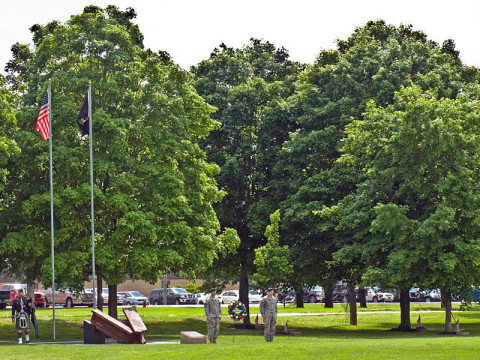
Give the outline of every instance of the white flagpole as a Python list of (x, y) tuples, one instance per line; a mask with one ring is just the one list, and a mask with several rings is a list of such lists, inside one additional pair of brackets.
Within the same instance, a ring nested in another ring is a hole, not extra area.
[(89, 81), (88, 96), (88, 111), (89, 129), (90, 151), (90, 169), (91, 191), (91, 234), (92, 256), (92, 283), (93, 305), (93, 309), (96, 309), (96, 298), (95, 275), (95, 254), (94, 231), (94, 207), (93, 168), (93, 160), (92, 137), (92, 113), (91, 90), (91, 81)]
[(52, 145), (52, 122), (51, 99), (51, 79), (49, 79), (48, 92), (49, 118), (49, 141), (50, 163), (50, 184), (51, 206), (51, 251), (52, 273), (52, 294), (53, 316), (53, 340), (54, 342), (56, 337), (55, 326), (55, 279), (54, 256), (54, 219), (53, 196), (53, 178)]

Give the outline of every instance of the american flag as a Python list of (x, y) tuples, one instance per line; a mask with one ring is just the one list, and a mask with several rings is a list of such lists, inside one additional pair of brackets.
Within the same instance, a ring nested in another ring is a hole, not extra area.
[(49, 95), (47, 90), (43, 101), (37, 121), (36, 126), (36, 130), (39, 131), (43, 139), (43, 140), (47, 140), (49, 137), (49, 104), (48, 97)]

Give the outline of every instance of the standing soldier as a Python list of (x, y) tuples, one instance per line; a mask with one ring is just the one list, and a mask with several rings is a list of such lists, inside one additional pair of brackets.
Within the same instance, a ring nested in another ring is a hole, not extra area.
[(220, 323), (221, 317), (221, 310), (220, 301), (216, 297), (216, 289), (211, 287), (210, 291), (210, 295), (205, 302), (205, 312), (207, 319), (207, 324), (208, 336), (210, 343), (217, 343), (216, 339), (217, 339), (219, 332)]
[(18, 339), (18, 343), (22, 345), (22, 330), (25, 329), (25, 342), (28, 343), (30, 342), (29, 333), (29, 329), (31, 328), (30, 315), (32, 311), (32, 300), (24, 296), (24, 291), (21, 287), (18, 291), (18, 297), (15, 298), (12, 307), (12, 323), (15, 322), (17, 331)]
[(264, 336), (267, 342), (272, 342), (275, 334), (276, 329), (277, 311), (277, 298), (273, 296), (274, 294), (274, 288), (267, 288), (267, 296), (262, 298), (260, 305), (260, 312), (262, 316), (264, 323)]

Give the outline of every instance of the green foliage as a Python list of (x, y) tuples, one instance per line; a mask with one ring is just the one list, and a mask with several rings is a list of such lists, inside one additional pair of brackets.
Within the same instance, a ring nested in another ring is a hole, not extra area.
[(200, 289), (200, 285), (193, 284), (189, 284), (185, 286), (185, 288), (186, 290), (193, 294), (199, 293), (201, 291)]
[(14, 178), (8, 183), (9, 204), (1, 209), (3, 222), (0, 227), (0, 255), (11, 265), (10, 272), (23, 271), (30, 280), (42, 279), (47, 285), (50, 278), (50, 242), (48, 156), (48, 142), (43, 142), (35, 131), (35, 121), (48, 79), (52, 81), (52, 94), (55, 232), (55, 267), (58, 285), (65, 287), (84, 282), (91, 270), (90, 229), (89, 136), (81, 137), (75, 120), (91, 80), (92, 84), (96, 269), (110, 285), (122, 282), (126, 275), (156, 282), (159, 272), (172, 271), (194, 277), (197, 269), (209, 266), (217, 255), (235, 248), (237, 240), (234, 230), (225, 230), (220, 236), (220, 226), (212, 205), (220, 200), (225, 193), (218, 190), (214, 176), (218, 174), (220, 167), (206, 162), (206, 156), (199, 143), (218, 125), (210, 116), (213, 110), (195, 91), (190, 75), (165, 58), (143, 48), (141, 33), (131, 21), (136, 15), (132, 8), (124, 12), (111, 5), (105, 9), (89, 5), (82, 14), (74, 15), (64, 24), (57, 22), (33, 27), (35, 50), (15, 44), (13, 58), (8, 67), (11, 85), (22, 93), (22, 102), (17, 116), (19, 131), (14, 138), (22, 150)]
[(220, 188), (226, 191), (226, 196), (215, 208), (222, 226), (236, 230), (241, 241), (237, 253), (225, 256), (216, 261), (213, 268), (205, 271), (204, 276), (210, 285), (224, 285), (229, 281), (238, 281), (240, 268), (242, 273), (240, 285), (240, 294), (247, 294), (241, 290), (248, 289), (248, 274), (253, 274), (254, 249), (265, 243), (263, 232), (268, 223), (268, 215), (275, 211), (276, 205), (269, 196), (268, 186), (272, 176), (272, 170), (275, 159), (290, 131), (290, 118), (285, 115), (285, 100), (294, 90), (294, 82), (302, 66), (289, 60), (287, 51), (282, 48), (278, 49), (270, 43), (251, 38), (251, 43), (239, 49), (230, 48), (223, 44), (211, 54), (210, 58), (191, 69), (196, 79), (196, 89), (208, 103), (216, 107), (217, 111), (213, 116), (221, 124), (220, 128), (213, 131), (203, 144), (209, 159), (221, 167), (221, 171), (217, 178)]
[(478, 161), (480, 154), (479, 138), (480, 102), (478, 86), (468, 87), (455, 99), (438, 98), (438, 94), (435, 90), (423, 91), (417, 86), (402, 89), (396, 94), (394, 104), (382, 108), (373, 101), (369, 103), (363, 120), (357, 120), (347, 127), (347, 135), (341, 160), (361, 170), (365, 175), (365, 179), (358, 187), (357, 191), (339, 202), (340, 228), (355, 230), (355, 243), (351, 243), (340, 250), (337, 256), (342, 259), (350, 251), (360, 254), (368, 265), (365, 280), (404, 289), (416, 284), (422, 288), (441, 288), (453, 293), (460, 292), (463, 287), (479, 283), (478, 259), (480, 255), (479, 231), (480, 179), (478, 171)]
[[(6, 81), (2, 74), (0, 76), (0, 193), (4, 192), (9, 173), (10, 172), (9, 167), (14, 161), (15, 157), (19, 155), (20, 151), (19, 147), (14, 139), (14, 135), (17, 129), (16, 127), (15, 110), (17, 99), (13, 92), (10, 91), (6, 86)], [(0, 200), (0, 209), (5, 200), (3, 195)]]
[[(316, 217), (313, 212), (326, 207), (332, 207), (355, 190), (358, 184), (363, 181), (364, 173), (356, 166), (347, 167), (344, 163), (337, 162), (345, 137), (345, 127), (354, 119), (362, 120), (369, 101), (373, 99), (379, 106), (387, 106), (393, 103), (395, 92), (403, 86), (417, 85), (425, 90), (435, 88), (438, 97), (455, 98), (462, 87), (462, 77), (466, 70), (458, 60), (435, 43), (428, 40), (426, 34), (403, 25), (396, 27), (379, 20), (370, 22), (359, 28), (347, 39), (337, 41), (337, 50), (325, 51), (319, 54), (316, 62), (303, 73), (298, 84), (298, 92), (288, 100), (288, 106), (298, 128), (285, 144), (276, 164), (276, 179), (272, 186), (281, 200), (280, 208), (282, 213), (282, 240), (289, 245), (295, 269), (295, 278), (314, 284), (341, 279), (359, 282), (364, 264), (359, 254), (352, 250), (356, 245), (351, 242), (362, 237), (365, 232), (336, 228), (335, 219), (327, 216)], [(352, 225), (363, 221), (363, 218), (348, 218)], [(352, 248), (340, 250), (344, 243), (352, 244)], [(370, 202), (367, 198), (354, 200), (358, 201)], [(335, 262), (333, 256), (337, 252)], [(344, 261), (339, 260), (345, 255)]]
[[(178, 288), (183, 288), (189, 292), (193, 294), (199, 293), (201, 290), (201, 286), (199, 285), (194, 284), (190, 283), (185, 286), (178, 284), (172, 287)], [(169, 286), (171, 287), (173, 286)]]
[(289, 277), (293, 272), (293, 267), (289, 261), (289, 251), (288, 246), (279, 246), (280, 234), (279, 235), (280, 216), (280, 211), (278, 210), (270, 216), (271, 224), (266, 227), (265, 236), (267, 239), (267, 244), (259, 248), (255, 249), (255, 259), (254, 263), (257, 269), (255, 276), (256, 281), (261, 289), (265, 289), (269, 287), (278, 287), (284, 285), (288, 282)]

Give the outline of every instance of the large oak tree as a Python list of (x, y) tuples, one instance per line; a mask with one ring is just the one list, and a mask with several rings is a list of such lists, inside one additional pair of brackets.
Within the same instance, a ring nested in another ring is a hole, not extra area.
[(223, 44), (213, 51), (209, 59), (203, 61), (191, 70), (197, 79), (196, 88), (206, 101), (217, 108), (214, 118), (220, 122), (221, 127), (211, 133), (203, 144), (209, 159), (220, 166), (221, 172), (217, 178), (220, 188), (227, 193), (223, 200), (216, 208), (222, 226), (235, 229), (241, 240), (237, 253), (215, 262), (214, 268), (205, 274), (213, 282), (239, 281), (240, 285), (240, 299), (248, 305), (249, 276), (253, 274), (254, 250), (265, 243), (264, 231), (269, 222), (269, 216), (277, 209), (276, 204), (269, 199), (268, 187), (273, 175), (272, 171), (275, 159), (291, 129), (289, 117), (285, 113), (285, 99), (294, 92), (294, 81), (302, 68), (300, 64), (290, 61), (288, 53), (284, 48), (276, 48), (273, 44), (252, 38), (249, 44), (237, 50)]
[[(398, 287), (416, 285), (425, 289), (440, 288), (446, 312), (445, 331), (451, 333), (451, 296), (461, 292), (463, 288), (479, 283), (480, 279), (480, 209), (479, 143), (480, 123), (480, 88), (468, 87), (455, 99), (439, 98), (435, 90), (423, 91), (417, 86), (400, 90), (395, 96), (393, 104), (383, 108), (372, 101), (368, 105), (364, 118), (353, 122), (347, 128), (347, 136), (341, 161), (358, 168), (365, 174), (365, 179), (358, 187), (356, 191), (341, 201), (335, 211), (341, 215), (340, 227), (354, 229), (359, 236), (354, 236), (356, 242), (343, 247), (337, 255), (342, 256), (352, 252), (359, 254), (367, 263), (365, 278), (384, 284)], [(409, 319), (402, 319), (403, 326), (409, 324)]]
[(320, 52), (315, 63), (303, 73), (298, 84), (298, 91), (289, 101), (290, 112), (295, 118), (298, 129), (285, 144), (276, 166), (275, 186), (278, 194), (284, 196), (280, 208), (282, 212), (282, 241), (289, 245), (294, 259), (295, 276), (307, 283), (322, 283), (326, 289), (329, 283), (338, 280), (348, 281), (352, 287), (361, 282), (365, 262), (353, 252), (334, 260), (333, 254), (347, 242), (353, 241), (352, 232), (335, 230), (329, 218), (317, 218), (313, 212), (325, 206), (332, 206), (352, 192), (363, 179), (363, 173), (357, 169), (346, 167), (337, 162), (345, 135), (345, 127), (354, 119), (361, 119), (370, 98), (383, 107), (392, 104), (396, 90), (414, 83), (424, 89), (437, 88), (439, 97), (455, 97), (465, 80), (472, 73), (463, 67), (451, 41), (442, 47), (428, 39), (425, 34), (408, 26), (395, 27), (380, 20), (370, 22), (358, 28), (347, 40), (337, 40), (337, 49)]
[(235, 233), (228, 230), (220, 237), (220, 226), (212, 205), (220, 200), (224, 193), (217, 188), (214, 177), (218, 172), (218, 166), (208, 163), (199, 141), (218, 125), (210, 116), (213, 110), (195, 91), (190, 75), (174, 64), (165, 52), (156, 53), (144, 48), (142, 35), (132, 20), (136, 15), (133, 9), (121, 11), (113, 5), (103, 9), (91, 5), (65, 23), (53, 22), (43, 26), (32, 26), (34, 49), (18, 44), (13, 47), (14, 57), (8, 66), (11, 84), (23, 96), (18, 115), (19, 131), (15, 138), (22, 150), (15, 178), (8, 184), (11, 201), (2, 210), (0, 254), (12, 264), (12, 270), (24, 272), (30, 280), (41, 279), (48, 284), (51, 277), (49, 211), (48, 146), (35, 131), (35, 119), (49, 78), (52, 82), (52, 92), (55, 234), (55, 270), (59, 287), (80, 285), (88, 276), (91, 268), (90, 233), (90, 197), (88, 136), (81, 136), (75, 120), (88, 88), (88, 82), (92, 81), (96, 271), (106, 280), (110, 290), (109, 313), (116, 315), (116, 284), (121, 283), (126, 275), (156, 283), (159, 273), (169, 271), (195, 276), (197, 270), (208, 266), (219, 253), (236, 244)]

